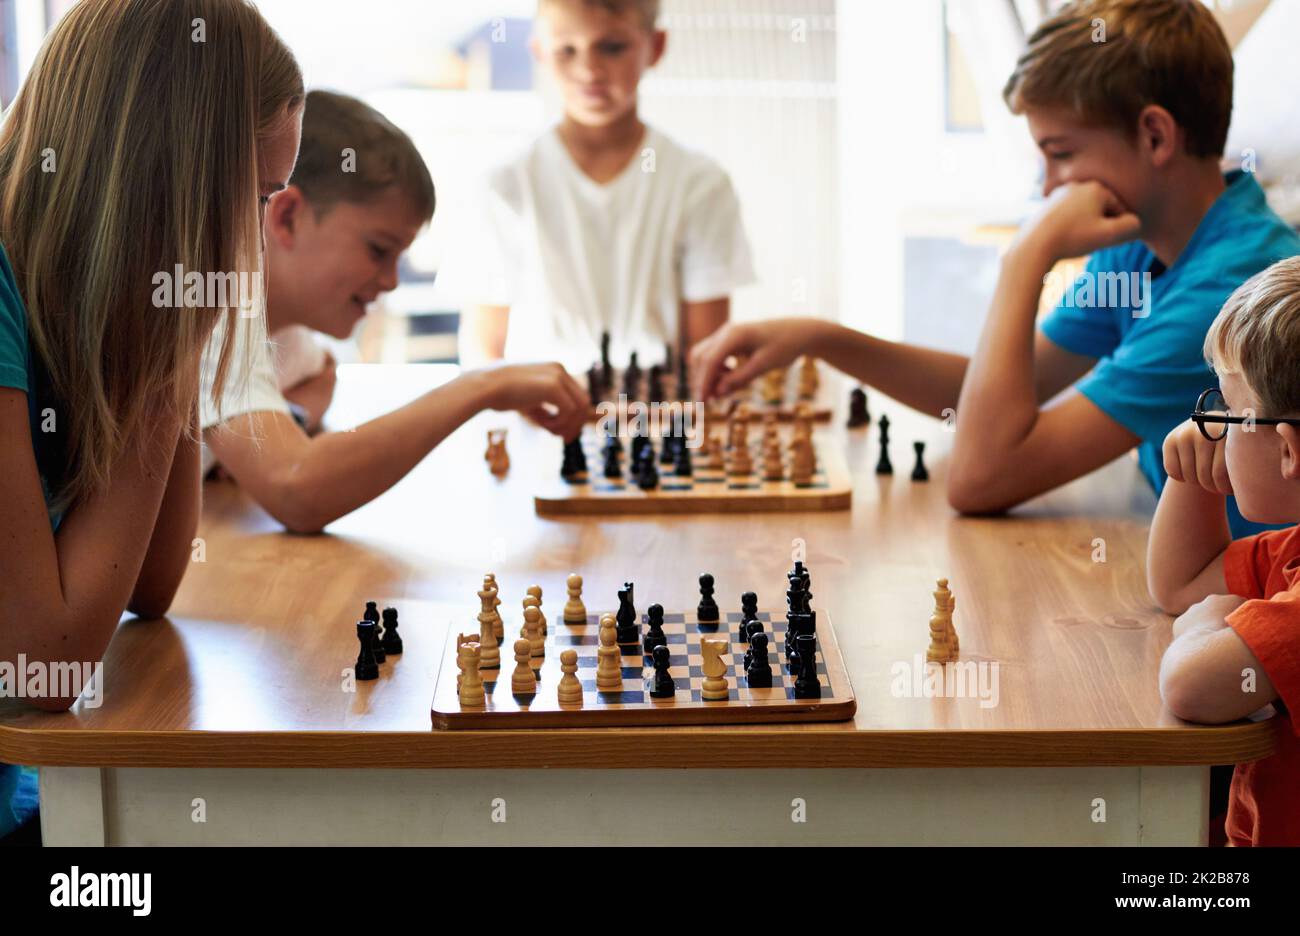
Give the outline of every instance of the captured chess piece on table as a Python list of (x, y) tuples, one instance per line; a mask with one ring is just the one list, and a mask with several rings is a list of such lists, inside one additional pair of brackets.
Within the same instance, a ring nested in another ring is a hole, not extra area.
[(880, 455), (875, 470), (877, 475), (893, 475), (893, 468), (888, 451), (889, 441), (889, 432), (890, 422), (887, 416), (882, 414), (879, 421)]
[(403, 651), (403, 643), (398, 631), (398, 613), (395, 607), (387, 607), (382, 613), (383, 630), (382, 643), (386, 655), (401, 655)]
[(944, 663), (956, 660), (960, 651), (959, 642), (953, 621), (953, 614), (955, 610), (955, 598), (949, 589), (947, 578), (937, 580), (936, 589), (933, 593), (934, 607), (930, 621), (930, 642), (927, 652), (927, 662)]
[(386, 662), (386, 653), (382, 641), (381, 616), (376, 602), (370, 601), (365, 603), (365, 610), (363, 614), (363, 619), (375, 624), (374, 637), (372, 643), (372, 651), (376, 662), (381, 664)]
[(364, 619), (357, 623), (356, 630), (360, 648), (358, 657), (354, 665), (354, 675), (357, 680), (373, 680), (378, 678), (379, 668), (374, 654), (375, 632), (375, 623)]
[(487, 430), (488, 445), (485, 457), (491, 473), (498, 478), (502, 478), (508, 473), (510, 466), (510, 460), (505, 445), (507, 430), (503, 428)]
[(868, 407), (867, 395), (865, 389), (859, 386), (852, 389), (850, 393), (849, 411), (847, 423), (848, 428), (860, 428), (869, 425), (871, 419)]
[(913, 445), (915, 453), (915, 465), (911, 475), (911, 480), (921, 482), (929, 480), (929, 474), (923, 459), (925, 447), (925, 443), (921, 441), (915, 441)]

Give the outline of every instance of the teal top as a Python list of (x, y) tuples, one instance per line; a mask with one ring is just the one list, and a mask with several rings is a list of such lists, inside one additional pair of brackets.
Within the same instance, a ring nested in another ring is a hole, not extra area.
[[(1099, 359), (1096, 367), (1075, 386), (1079, 392), (1142, 440), (1138, 448), (1140, 468), (1158, 494), (1166, 482), (1161, 448), (1167, 433), (1190, 417), (1201, 391), (1217, 385), (1217, 379), (1205, 361), (1202, 349), (1207, 330), (1230, 294), (1247, 279), (1278, 261), (1300, 253), (1300, 236), (1267, 205), (1263, 191), (1251, 174), (1236, 170), (1225, 177), (1226, 188), (1202, 219), (1188, 244), (1167, 270), (1143, 243), (1135, 241), (1094, 252), (1084, 273), (1042, 323), (1043, 334), (1068, 351)], [(1268, 528), (1243, 519), (1233, 498), (1228, 498), (1228, 516), (1233, 534), (1239, 538)]]
[[(7, 255), (0, 244), (0, 387), (16, 388), (27, 394), (33, 445), (38, 445), (38, 417), (35, 399), (32, 360), (26, 325), (26, 315)], [(34, 768), (0, 764), (0, 838), (8, 834), (31, 817), (37, 810), (37, 793), (36, 772)], [(52, 524), (57, 525), (56, 518), (52, 517)]]

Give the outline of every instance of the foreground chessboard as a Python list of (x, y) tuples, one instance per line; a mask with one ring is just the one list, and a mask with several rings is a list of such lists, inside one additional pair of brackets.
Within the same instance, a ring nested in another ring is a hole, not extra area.
[(852, 497), (852, 481), (842, 451), (832, 439), (815, 433), (813, 439), (817, 462), (811, 485), (801, 486), (788, 480), (790, 455), (786, 452), (786, 481), (763, 481), (761, 431), (751, 432), (751, 451), (755, 475), (729, 477), (724, 469), (695, 468), (692, 477), (676, 477), (670, 464), (660, 464), (660, 482), (658, 488), (648, 491), (641, 490), (625, 469), (623, 477), (609, 480), (603, 476), (602, 434), (589, 428), (582, 436), (589, 470), (585, 481), (565, 481), (557, 471), (541, 480), (542, 490), (535, 497), (535, 510), (539, 516), (606, 515), (622, 514), (814, 511), (849, 509)]
[[(441, 662), (432, 708), (433, 726), (440, 729), (541, 728), (753, 723), (795, 721), (838, 721), (853, 718), (856, 704), (828, 615), (819, 609), (817, 625), (820, 699), (794, 699), (793, 679), (785, 669), (784, 636), (786, 623), (783, 612), (758, 612), (768, 636), (773, 678), (773, 688), (748, 689), (742, 665), (746, 645), (738, 640), (740, 612), (724, 612), (718, 625), (699, 625), (694, 612), (664, 613), (664, 628), (672, 653), (672, 672), (678, 688), (674, 699), (656, 699), (649, 695), (655, 669), (639, 645), (622, 646), (623, 691), (606, 692), (595, 689), (600, 614), (589, 614), (585, 625), (567, 625), (556, 619), (550, 619), (545, 658), (534, 658), (531, 665), (538, 674), (538, 694), (531, 696), (514, 696), (509, 682), (515, 665), (510, 647), (516, 638), (508, 624), (500, 671), (482, 671), (487, 698), (483, 708), (461, 709), (457, 694), (456, 633), (451, 633)], [(704, 701), (699, 696), (703, 680), (700, 635), (730, 637), (728, 681), (731, 686), (728, 700)], [(570, 648), (578, 650), (578, 677), (584, 688), (583, 705), (560, 705), (556, 696), (561, 675), (560, 652)], [(643, 613), (640, 633), (644, 636), (646, 625)]]

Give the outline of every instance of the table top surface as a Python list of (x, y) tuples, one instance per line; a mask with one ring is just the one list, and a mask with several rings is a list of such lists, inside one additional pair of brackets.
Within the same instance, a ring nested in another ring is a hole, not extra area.
[[(287, 535), (232, 483), (208, 482), (201, 531), (203, 561), (194, 561), (168, 618), (156, 621), (124, 619), (103, 660), (103, 704), (45, 714), (16, 699), (0, 699), (0, 760), (31, 764), (123, 766), (616, 767), (843, 767), (1159, 765), (1232, 763), (1267, 756), (1273, 749), (1274, 718), (1208, 728), (1182, 723), (1163, 708), (1157, 689), (1158, 662), (1171, 637), (1170, 618), (1157, 611), (1145, 588), (1145, 544), (1154, 498), (1129, 457), (1001, 518), (959, 518), (944, 499), (946, 429), (873, 394), (872, 415), (890, 414), (894, 476), (876, 476), (877, 427), (849, 432), (838, 417), (828, 431), (845, 446), (855, 490), (851, 511), (541, 519), (531, 502), (539, 472), (558, 471), (560, 443), (511, 415), (482, 414), (460, 429), (392, 490), (314, 537)], [(801, 549), (812, 574), (814, 603), (832, 616), (859, 706), (852, 722), (820, 724), (435, 732), (429, 718), (435, 678), (449, 629), (474, 630), (482, 574), (496, 572), (508, 628), (516, 626), (526, 586), (542, 585), (548, 617), (559, 614), (568, 573), (582, 573), (588, 610), (614, 610), (621, 582), (634, 581), (639, 606), (691, 607), (698, 599), (698, 573), (712, 572), (724, 610), (752, 589), (765, 609), (783, 606), (786, 572)], [(444, 366), (342, 366), (331, 425), (347, 428), (410, 399), (454, 374)], [(922, 678), (936, 578), (949, 578), (962, 654), (984, 678), (960, 698), (927, 696)], [(405, 652), (382, 666), (380, 680), (351, 686), (344, 674), (356, 658), (355, 624), (368, 600), (399, 607)], [(498, 482), (482, 460), (487, 427), (509, 426), (510, 474)], [(912, 440), (928, 442), (929, 483), (911, 482)]]

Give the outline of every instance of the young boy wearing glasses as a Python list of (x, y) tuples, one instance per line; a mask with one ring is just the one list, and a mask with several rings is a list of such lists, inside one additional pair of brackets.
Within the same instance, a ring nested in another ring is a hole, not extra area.
[(1222, 723), (1242, 718), (1272, 703), (1287, 722), (1273, 757), (1235, 767), (1226, 825), (1231, 845), (1300, 845), (1300, 745), (1289, 709), (1300, 706), (1300, 526), (1232, 541), (1225, 511), (1225, 496), (1233, 494), (1244, 517), (1255, 522), (1296, 524), (1300, 516), (1300, 256), (1279, 262), (1253, 277), (1233, 293), (1213, 323), (1205, 341), (1206, 356), (1219, 376), (1220, 390), (1203, 393), (1191, 420), (1169, 433), (1162, 450), (1168, 477), (1153, 523), (1148, 548), (1148, 582), (1152, 595), (1165, 611), (1179, 615), (1160, 670), (1160, 691), (1171, 712), (1191, 722)]

